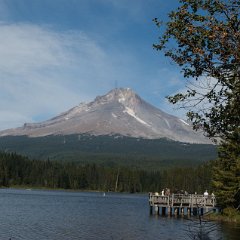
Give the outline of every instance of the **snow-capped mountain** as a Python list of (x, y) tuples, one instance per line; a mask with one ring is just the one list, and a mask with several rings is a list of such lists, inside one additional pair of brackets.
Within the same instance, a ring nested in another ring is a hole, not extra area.
[(33, 137), (37, 137), (51, 135), (61, 135), (80, 134), (85, 133), (93, 135), (119, 135), (150, 139), (166, 138), (176, 141), (191, 143), (210, 143), (210, 141), (200, 133), (193, 131), (191, 126), (185, 121), (174, 116), (168, 114), (160, 110), (146, 102), (142, 99), (130, 89), (117, 88), (103, 96), (99, 96), (93, 101), (89, 103), (83, 103), (49, 120), (38, 123), (25, 123), (22, 127), (0, 131), (0, 136), (15, 135), (27, 135)]

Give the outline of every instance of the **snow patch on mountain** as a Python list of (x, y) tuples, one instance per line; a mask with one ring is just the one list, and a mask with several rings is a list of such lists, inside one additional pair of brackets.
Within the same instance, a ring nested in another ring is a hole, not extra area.
[(26, 135), (32, 137), (36, 137), (52, 135), (59, 135), (82, 134), (89, 133), (93, 135), (110, 135), (129, 136), (138, 138), (153, 139), (165, 138), (177, 141), (191, 143), (211, 143), (203, 134), (193, 131), (192, 126), (185, 121), (176, 117), (166, 113), (146, 102), (142, 99), (133, 91), (130, 89), (118, 88), (112, 90), (105, 95), (96, 97), (92, 102), (79, 104), (79, 105), (53, 118), (39, 123), (26, 123), (21, 127), (14, 129), (10, 129), (0, 132), (0, 136), (11, 136)]
[(179, 119), (181, 122), (188, 126), (189, 126), (191, 125), (182, 119)]
[(131, 108), (127, 107), (126, 106), (124, 111), (122, 112), (126, 113), (130, 114), (129, 115), (133, 117), (139, 122), (142, 124), (147, 125), (145, 126), (152, 127), (150, 125), (143, 120), (136, 116), (136, 114)]
[(167, 124), (168, 128), (172, 128), (171, 127), (167, 119), (164, 119), (165, 123)]
[(126, 99), (123, 97), (122, 97), (118, 99), (119, 103), (124, 103)]

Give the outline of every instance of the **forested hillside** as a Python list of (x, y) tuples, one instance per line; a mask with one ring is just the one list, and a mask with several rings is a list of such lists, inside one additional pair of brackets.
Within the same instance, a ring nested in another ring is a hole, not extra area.
[(31, 138), (24, 136), (18, 136), (0, 137), (0, 150), (7, 152), (15, 152), (35, 159), (44, 160), (53, 160), (74, 161), (84, 163), (95, 163), (110, 166), (127, 166), (129, 167), (136, 166), (140, 168), (152, 170), (173, 166), (185, 166), (196, 165), (204, 161), (216, 159), (216, 146), (204, 144), (188, 144), (162, 139), (153, 140), (145, 139), (138, 139), (129, 137), (115, 136), (101, 136), (79, 135), (71, 135), (63, 136), (60, 135), (56, 136), (49, 136), (45, 137)]
[(0, 153), (0, 187), (13, 187), (20, 186), (28, 188), (36, 187), (40, 187), (58, 189), (70, 189), (89, 190), (129, 192), (139, 192), (160, 191), (164, 188), (169, 187), (172, 191), (183, 190), (190, 192), (203, 192), (206, 188), (210, 189), (209, 182), (210, 184), (212, 173), (212, 162), (205, 163), (197, 167), (175, 167), (163, 170), (153, 171), (147, 171), (142, 169), (126, 167), (110, 167), (93, 164), (83, 164), (75, 162), (64, 162), (44, 160), (34, 160), (12, 153)]

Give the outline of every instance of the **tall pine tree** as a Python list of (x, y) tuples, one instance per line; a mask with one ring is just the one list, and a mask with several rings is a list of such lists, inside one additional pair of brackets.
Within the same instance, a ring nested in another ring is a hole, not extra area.
[(235, 202), (238, 201), (234, 197), (240, 187), (240, 132), (234, 132), (228, 140), (223, 143), (219, 149), (219, 157), (214, 167), (213, 176), (213, 187), (218, 198), (218, 203), (223, 207), (231, 206), (235, 206), (240, 205)]

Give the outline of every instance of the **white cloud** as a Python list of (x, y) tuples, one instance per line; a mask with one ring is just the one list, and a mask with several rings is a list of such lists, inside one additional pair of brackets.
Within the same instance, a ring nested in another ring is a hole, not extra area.
[(26, 23), (17, 23), (13, 24), (2, 22), (0, 24), (0, 99), (0, 130), (8, 128), (20, 126), (26, 122), (42, 121), (54, 116), (74, 106), (83, 101), (89, 101), (93, 99), (98, 95), (102, 95), (113, 88), (117, 82), (119, 87), (131, 87), (146, 100), (152, 103), (160, 103), (155, 105), (170, 113), (178, 113), (171, 110), (172, 106), (166, 102), (162, 102), (165, 96), (171, 94), (170, 89), (178, 89), (183, 86), (182, 81), (178, 76), (175, 71), (172, 72), (167, 69), (161, 68), (157, 65), (152, 64), (151, 59), (147, 59), (143, 53), (135, 56), (135, 51), (132, 51), (131, 47), (126, 47), (124, 42), (118, 43), (105, 39), (103, 45), (101, 40), (98, 41), (89, 37), (85, 32), (77, 31), (56, 31), (50, 26), (42, 26)]
[[(45, 115), (50, 116), (66, 110), (82, 101), (90, 100), (98, 93), (98, 88), (109, 84), (103, 82), (103, 75), (108, 67), (109, 62), (105, 53), (93, 40), (89, 39), (87, 35), (81, 32), (56, 32), (48, 27), (42, 27), (30, 24), (6, 24), (2, 22), (0, 25), (0, 86), (0, 129), (22, 125), (26, 120), (37, 120)], [(90, 92), (89, 88), (96, 89)]]
[[(24, 1), (17, 4), (0, 0), (0, 26), (0, 130), (20, 126), (25, 122), (32, 122), (45, 120), (73, 107), (80, 102), (93, 100), (97, 95), (102, 95), (116, 86), (121, 87), (130, 87), (147, 101), (170, 113), (179, 115), (179, 111), (172, 110), (172, 105), (165, 102), (164, 97), (184, 86), (182, 79), (179, 79), (178, 70), (172, 66), (169, 69), (168, 60), (162, 58), (163, 54), (158, 54), (151, 48), (158, 34), (151, 20), (160, 14), (166, 14), (165, 10), (168, 5), (164, 2), (152, 0), (147, 1), (141, 0), (128, 1), (122, 0), (80, 1), (67, 1), (59, 5), (51, 1), (44, 1), (40, 4), (35, 1), (29, 5)], [(71, 31), (67, 31), (63, 29), (76, 29)], [(38, 25), (44, 23), (53, 25)]]
[(54, 67), (59, 66), (66, 61), (63, 50), (59, 43), (59, 39), (55, 36), (49, 32), (44, 30), (39, 27), (28, 25), (7, 25), (1, 24), (0, 27), (1, 31), (0, 40), (2, 44), (0, 46), (0, 51), (1, 55), (0, 62), (0, 71), (13, 74), (27, 74), (29, 70), (31, 71), (36, 70), (40, 70), (45, 67)]

